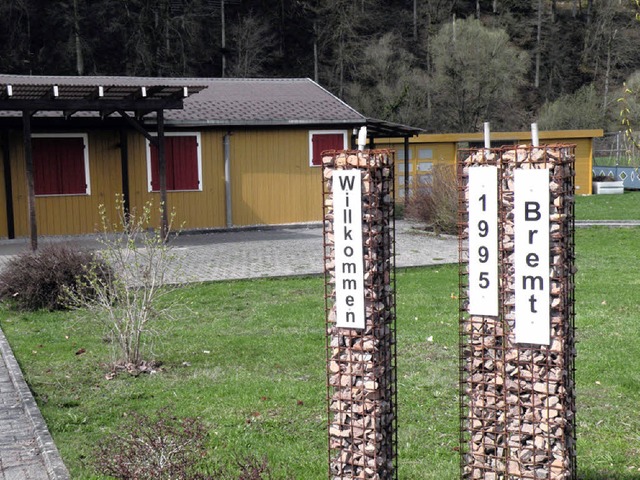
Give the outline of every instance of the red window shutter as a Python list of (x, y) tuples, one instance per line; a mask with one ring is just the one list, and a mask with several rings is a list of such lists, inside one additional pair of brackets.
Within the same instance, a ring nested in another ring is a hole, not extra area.
[[(193, 135), (187, 136), (171, 136), (165, 137), (166, 174), (167, 178), (167, 190), (199, 190), (198, 160), (197, 153), (198, 148), (197, 137)], [(151, 185), (153, 191), (160, 191), (158, 155), (158, 148), (152, 145), (150, 149), (151, 155)]]
[(198, 164), (197, 150), (198, 148), (196, 136), (184, 136), (180, 137), (172, 137), (172, 153), (171, 172), (175, 190), (195, 190), (199, 189)]
[(32, 139), (32, 150), (34, 169), (34, 186), (36, 195), (85, 194), (87, 190), (85, 170), (84, 151), (85, 145), (82, 137), (57, 138), (50, 138), (42, 137)]
[(322, 166), (322, 152), (328, 150), (344, 150), (344, 136), (340, 133), (321, 133), (319, 134), (313, 134), (312, 139), (313, 152), (312, 165), (317, 166)]

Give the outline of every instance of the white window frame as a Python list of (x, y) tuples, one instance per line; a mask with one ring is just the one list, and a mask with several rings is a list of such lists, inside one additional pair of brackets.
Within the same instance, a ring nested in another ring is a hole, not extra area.
[(310, 130), (308, 135), (309, 155), (309, 167), (320, 167), (323, 165), (313, 165), (313, 135), (330, 134), (343, 134), (343, 143), (344, 149), (349, 149), (348, 136), (348, 130)]
[[(171, 136), (175, 137), (196, 136), (197, 148), (196, 152), (197, 158), (198, 184), (198, 189), (178, 190), (166, 190), (169, 192), (197, 192), (203, 190), (202, 167), (202, 155), (201, 132), (193, 132), (165, 132), (163, 136), (167, 137)], [(149, 193), (158, 193), (159, 191), (153, 190), (152, 185), (151, 154), (151, 144), (149, 140), (145, 139), (146, 160), (147, 174), (147, 188)], [(151, 133), (152, 136), (157, 137), (157, 133)]]
[(91, 195), (91, 182), (89, 164), (89, 142), (87, 133), (35, 133), (30, 136), (33, 138), (82, 138), (84, 147), (83, 151), (84, 161), (85, 182), (86, 186), (85, 193), (63, 194), (38, 194), (37, 197), (58, 197)]

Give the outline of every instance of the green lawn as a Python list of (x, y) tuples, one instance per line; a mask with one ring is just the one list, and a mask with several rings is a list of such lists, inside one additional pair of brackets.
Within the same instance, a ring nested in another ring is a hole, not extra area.
[[(182, 321), (172, 323), (168, 332), (154, 346), (155, 357), (165, 363), (162, 373), (133, 377), (122, 375), (110, 381), (104, 377), (111, 350), (93, 324), (67, 313), (23, 314), (0, 310), (0, 323), (13, 348), (73, 479), (97, 479), (90, 466), (93, 445), (104, 435), (117, 430), (130, 411), (151, 413), (168, 404), (177, 415), (200, 416), (211, 431), (210, 455), (217, 463), (233, 466), (237, 456), (267, 454), (275, 479), (326, 479), (326, 428), (323, 284), (321, 277), (308, 278), (223, 282), (188, 286), (181, 292), (187, 299)], [(576, 231), (578, 273), (576, 279), (578, 358), (578, 462), (581, 480), (635, 480), (640, 478), (640, 418), (636, 412), (640, 401), (640, 351), (637, 316), (640, 306), (640, 278), (637, 274), (640, 229), (587, 228)], [(457, 265), (399, 271), (397, 277), (398, 349), (399, 479), (455, 479), (458, 475), (457, 338)], [(83, 347), (87, 353), (75, 355)]]
[(577, 220), (640, 220), (640, 191), (628, 191), (623, 194), (611, 195), (599, 195), (577, 196), (575, 213)]

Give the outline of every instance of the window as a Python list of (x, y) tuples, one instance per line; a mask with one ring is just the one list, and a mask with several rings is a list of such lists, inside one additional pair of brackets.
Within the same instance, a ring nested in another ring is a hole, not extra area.
[[(166, 183), (167, 191), (202, 191), (201, 180), (201, 158), (200, 133), (165, 133)], [(160, 190), (158, 148), (147, 141), (147, 172), (149, 181), (148, 190), (155, 192)]]
[[(399, 148), (398, 148), (396, 152), (396, 159), (399, 160), (404, 160), (405, 158), (405, 151), (403, 146)], [(413, 160), (413, 151), (410, 146), (408, 151), (409, 153), (409, 160)]]
[(432, 159), (433, 157), (433, 153), (432, 149), (428, 148), (420, 148), (418, 151), (418, 158), (421, 159)]
[(347, 130), (341, 130), (337, 131), (309, 131), (309, 150), (310, 166), (322, 166), (322, 152), (328, 150), (345, 150), (347, 143)]
[(86, 134), (64, 134), (59, 135), (51, 134), (33, 134), (32, 139), (32, 152), (35, 195), (90, 195), (90, 189), (88, 155), (88, 138)]

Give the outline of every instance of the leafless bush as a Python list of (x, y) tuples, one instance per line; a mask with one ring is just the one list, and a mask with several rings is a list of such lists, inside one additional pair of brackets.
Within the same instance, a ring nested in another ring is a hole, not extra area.
[(160, 410), (153, 418), (135, 413), (131, 414), (127, 423), (119, 428), (119, 432), (105, 438), (98, 445), (95, 457), (95, 466), (99, 473), (123, 480), (149, 480), (153, 479), (164, 480), (206, 478), (196, 470), (206, 455), (207, 434), (204, 424), (198, 418), (175, 418), (166, 408)]
[(458, 194), (454, 167), (449, 165), (437, 165), (433, 168), (431, 184), (425, 185), (414, 185), (405, 206), (405, 218), (421, 222), (436, 233), (453, 234), (457, 233), (457, 222)]
[(9, 262), (0, 274), (0, 298), (13, 308), (32, 311), (41, 309), (54, 310), (66, 309), (65, 292), (73, 292), (88, 299), (95, 299), (97, 292), (87, 280), (87, 274), (104, 284), (108, 284), (112, 273), (106, 263), (92, 253), (60, 244), (50, 244), (34, 252), (23, 252)]
[(236, 461), (240, 473), (215, 466), (215, 459), (207, 458), (207, 430), (201, 419), (192, 417), (180, 418), (171, 415), (168, 407), (160, 409), (153, 417), (134, 413), (130, 414), (127, 421), (118, 428), (118, 432), (107, 436), (99, 442), (95, 452), (93, 463), (98, 473), (122, 480), (268, 480), (272, 478), (267, 458), (248, 456)]
[[(68, 292), (69, 304), (79, 309), (80, 313), (102, 323), (116, 348), (114, 364), (130, 371), (136, 371), (147, 362), (144, 350), (147, 338), (156, 331), (153, 327), (157, 320), (170, 318), (179, 299), (174, 296), (169, 301), (167, 296), (176, 289), (169, 279), (179, 270), (179, 265), (166, 236), (151, 228), (153, 207), (149, 202), (138, 212), (126, 212), (121, 196), (116, 198), (118, 218), (112, 226), (102, 205), (100, 210), (103, 226), (103, 232), (100, 239), (102, 246), (100, 256), (110, 267), (113, 274), (107, 281), (93, 268), (82, 278), (87, 289), (97, 293), (91, 296), (84, 295), (82, 289)], [(114, 230), (123, 232), (114, 235)]]

